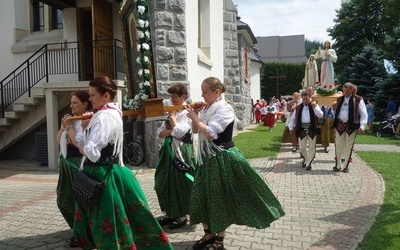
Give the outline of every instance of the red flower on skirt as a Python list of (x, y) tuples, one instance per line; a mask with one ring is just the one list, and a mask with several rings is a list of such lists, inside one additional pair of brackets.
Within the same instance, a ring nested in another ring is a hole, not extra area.
[(78, 221), (82, 221), (82, 215), (80, 207), (79, 209), (78, 207), (75, 213), (75, 219)]
[(160, 243), (161, 242), (168, 242), (169, 240), (167, 234), (163, 231), (162, 231), (159, 236)]
[(137, 248), (134, 242), (130, 248), (130, 250), (137, 250)]
[(141, 232), (145, 231), (145, 227), (143, 226), (139, 226), (138, 225), (137, 230)]
[(101, 222), (102, 231), (105, 233), (110, 233), (114, 232), (114, 229), (110, 222), (109, 218), (107, 218), (102, 224)]

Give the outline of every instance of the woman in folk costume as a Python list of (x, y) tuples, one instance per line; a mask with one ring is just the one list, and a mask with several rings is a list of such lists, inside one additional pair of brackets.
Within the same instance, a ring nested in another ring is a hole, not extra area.
[(335, 76), (333, 63), (337, 61), (337, 56), (335, 50), (330, 48), (331, 45), (329, 41), (325, 41), (323, 50), (320, 47), (315, 55), (315, 59), (322, 58), (321, 69), (321, 87), (326, 88), (324, 87), (329, 88), (334, 86), (335, 81), (334, 80), (334, 74)]
[(261, 119), (261, 110), (263, 107), (262, 102), (261, 104), (260, 100), (257, 100), (253, 107), (254, 108), (254, 112), (255, 116), (256, 124), (260, 124), (259, 123)]
[(274, 102), (274, 99), (270, 98), (269, 103), (265, 108), (266, 112), (267, 112), (263, 122), (264, 122), (264, 126), (268, 126), (269, 127), (269, 131), (272, 131), (272, 129), (274, 126), (277, 119), (277, 115), (278, 109)]
[(172, 249), (167, 236), (151, 213), (145, 196), (137, 180), (131, 170), (124, 166), (122, 159), (123, 136), (122, 119), (122, 113), (117, 103), (113, 102), (117, 92), (117, 86), (111, 79), (105, 76), (95, 78), (89, 82), (89, 93), (93, 108), (97, 110), (89, 122), (83, 120), (82, 125), (84, 131), (77, 136), (80, 152), (84, 155), (81, 167), (86, 174), (92, 178), (104, 183), (100, 195), (99, 204), (87, 208), (77, 205), (73, 229), (75, 237), (82, 249)]
[(292, 147), (292, 152), (296, 152), (298, 148), (298, 138), (294, 135), (289, 132), (288, 124), (291, 116), (297, 105), (299, 105), (300, 101), (300, 97), (301, 97), (299, 92), (294, 92), (292, 95), (292, 100), (287, 103), (284, 113), (286, 117), (285, 128), (282, 137), (282, 143), (291, 143), (293, 148)]
[[(81, 130), (81, 121), (75, 121), (69, 120), (69, 117), (74, 116), (82, 116), (83, 114), (91, 109), (91, 104), (89, 100), (90, 97), (88, 93), (84, 91), (75, 91), (71, 93), (70, 106), (72, 115), (70, 114), (65, 114), (61, 120), (61, 127), (57, 134), (57, 143), (60, 144), (59, 171), (59, 175), (57, 187), (57, 205), (62, 215), (72, 230), (73, 226), (75, 211), (75, 202), (71, 191), (74, 178), (77, 170), (70, 166), (68, 162), (72, 162), (74, 164), (79, 166), (82, 159), (82, 155), (79, 151), (78, 145), (76, 141), (76, 132)], [(72, 236), (69, 246), (72, 247), (78, 247), (76, 240)]]
[(314, 87), (317, 81), (318, 82), (319, 82), (318, 71), (317, 63), (315, 59), (313, 54), (311, 54), (307, 62), (306, 61), (305, 71), (305, 75), (303, 87), (304, 88), (311, 87), (309, 86)]
[[(193, 179), (191, 178), (194, 174), (195, 158), (191, 129), (192, 129), (192, 123), (185, 110), (179, 111), (170, 111), (168, 115), (168, 121), (162, 123), (157, 131), (157, 135), (161, 138), (165, 138), (159, 153), (159, 159), (155, 174), (155, 189), (161, 209), (164, 213), (164, 217), (158, 221), (161, 226), (168, 225), (170, 229), (175, 229), (186, 225), (190, 206), (190, 196), (193, 183)], [(178, 83), (173, 85), (167, 90), (173, 105), (184, 105), (188, 95), (187, 85), (182, 83)], [(181, 172), (173, 163), (174, 157), (178, 157), (192, 167), (185, 173)]]
[(257, 173), (233, 143), (232, 138), (235, 116), (233, 109), (221, 96), (227, 87), (217, 78), (209, 77), (201, 83), (202, 96), (207, 104), (197, 103), (197, 108), (193, 109), (188, 107), (188, 116), (192, 119), (193, 133), (198, 133), (198, 165), (192, 190), (190, 210), (191, 224), (203, 223), (205, 235), (193, 245), (194, 250), (204, 248), (207, 244), (212, 244), (211, 249), (224, 249), (223, 239), (227, 228), (232, 224), (245, 225), (257, 228), (264, 228), (269, 227), (271, 223), (286, 214), (264, 178)]

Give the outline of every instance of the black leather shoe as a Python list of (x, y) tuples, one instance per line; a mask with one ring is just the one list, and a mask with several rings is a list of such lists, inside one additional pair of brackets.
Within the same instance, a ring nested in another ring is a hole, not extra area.
[(204, 236), (201, 239), (195, 243), (192, 248), (194, 249), (192, 250), (198, 250), (202, 249), (209, 244), (213, 244), (215, 240), (215, 236), (214, 236), (211, 238), (207, 240), (206, 240)]
[(344, 173), (348, 173), (349, 171), (349, 167), (347, 165), (343, 170)]
[(170, 218), (166, 216), (162, 217), (161, 219), (157, 220), (160, 225), (160, 226), (164, 226), (168, 225), (174, 221), (175, 220), (177, 219), (173, 218)]
[(302, 168), (305, 168), (306, 166), (306, 164), (304, 163), (302, 163)]
[(312, 169), (311, 164), (305, 168), (307, 169), (305, 170), (310, 171)]
[(340, 171), (340, 167), (339, 169), (336, 165), (333, 169), (333, 171), (338, 172)]
[(292, 148), (292, 152), (295, 153), (297, 150), (297, 146), (295, 146)]
[(78, 248), (79, 246), (78, 242), (76, 241), (74, 237), (71, 237), (70, 240), (69, 247), (72, 248)]
[(169, 224), (169, 228), (172, 229), (177, 229), (186, 225), (188, 220), (187, 219), (186, 217), (184, 220), (182, 220), (179, 218), (176, 219), (176, 220)]

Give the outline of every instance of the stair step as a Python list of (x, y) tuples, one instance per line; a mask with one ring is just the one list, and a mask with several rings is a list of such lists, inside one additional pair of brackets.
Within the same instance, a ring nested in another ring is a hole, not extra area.
[(33, 105), (34, 105), (38, 104), (42, 99), (43, 98), (35, 97), (26, 97), (16, 103), (18, 104)]
[(7, 118), (0, 118), (0, 129), (4, 130), (6, 126), (7, 127), (11, 125), (11, 124), (9, 119)]
[(44, 98), (45, 96), (44, 89), (40, 87), (35, 87), (31, 89), (31, 96), (40, 98)]
[(20, 112), (27, 112), (31, 110), (32, 110), (32, 109), (34, 105), (35, 104), (33, 104), (18, 103), (13, 105), (13, 111)]
[(24, 116), (23, 112), (7, 111), (6, 111), (4, 115), (5, 118), (8, 119), (18, 119)]

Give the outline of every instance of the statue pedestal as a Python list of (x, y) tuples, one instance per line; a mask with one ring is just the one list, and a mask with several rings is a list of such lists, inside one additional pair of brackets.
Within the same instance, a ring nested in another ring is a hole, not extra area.
[(338, 93), (328, 96), (322, 96), (318, 94), (314, 94), (312, 97), (312, 101), (314, 101), (320, 106), (331, 106), (333, 102), (337, 100), (338, 97), (342, 96), (342, 94), (339, 94)]

